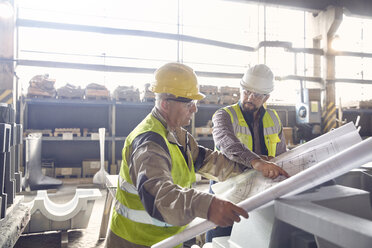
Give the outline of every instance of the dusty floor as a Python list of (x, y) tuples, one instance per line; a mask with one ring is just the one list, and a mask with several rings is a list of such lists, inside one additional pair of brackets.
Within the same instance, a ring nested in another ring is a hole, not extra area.
[[(102, 196), (100, 199), (96, 200), (93, 208), (91, 217), (87, 228), (80, 230), (72, 230), (68, 231), (68, 248), (103, 248), (105, 241), (103, 240), (98, 240), (102, 214), (103, 212), (106, 194), (106, 189), (100, 189)], [(14, 247), (17, 248), (61, 248), (61, 232), (47, 232), (49, 233), (33, 234), (23, 234), (18, 240)], [(65, 203), (72, 199), (75, 193), (76, 188), (92, 188), (96, 187), (92, 184), (77, 185), (69, 184), (68, 185), (64, 185), (56, 191), (48, 192), (48, 195), (51, 200), (57, 203)], [(36, 196), (36, 192), (24, 192), (24, 201), (27, 202), (31, 201)], [(196, 186), (199, 190), (207, 191), (209, 184), (200, 184)], [(197, 241), (193, 240), (185, 243), (183, 247), (189, 247)], [(199, 240), (202, 237), (198, 237)]]

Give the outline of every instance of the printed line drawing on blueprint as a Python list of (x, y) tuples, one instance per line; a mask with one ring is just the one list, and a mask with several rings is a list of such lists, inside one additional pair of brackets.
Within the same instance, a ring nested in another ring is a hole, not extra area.
[[(253, 170), (249, 170), (233, 178), (229, 179), (224, 182), (212, 185), (212, 188), (215, 193), (220, 196), (235, 203), (238, 203), (269, 188), (274, 185), (286, 179), (283, 175), (273, 180), (272, 179), (263, 177), (261, 173)], [(273, 159), (276, 164), (286, 170), (289, 175), (292, 176), (306, 169), (339, 152), (340, 148), (332, 138), (330, 141), (315, 146), (311, 146), (306, 149), (304, 149), (299, 153), (289, 151)]]
[(296, 174), (329, 157), (339, 152), (335, 143), (331, 141), (327, 144), (324, 144), (314, 148), (310, 149), (307, 151), (293, 157), (279, 159), (275, 161), (277, 165), (283, 168), (291, 176)]

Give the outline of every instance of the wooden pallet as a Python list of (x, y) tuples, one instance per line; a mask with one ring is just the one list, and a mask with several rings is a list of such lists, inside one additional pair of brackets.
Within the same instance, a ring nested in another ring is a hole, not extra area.
[(372, 109), (372, 100), (368, 100), (370, 101), (360, 101), (359, 103), (359, 107), (362, 109)]
[(110, 94), (108, 90), (106, 89), (85, 89), (85, 99), (90, 100), (109, 100), (110, 98)]
[(28, 129), (24, 131), (24, 136), (26, 137), (29, 135), (27, 134), (34, 133), (40, 133), (43, 134), (41, 135), (45, 137), (49, 137), (53, 136), (52, 130), (48, 129), (40, 130), (32, 129)]
[(83, 132), (81, 133), (83, 133), (83, 137), (87, 137), (87, 135), (89, 132), (88, 128), (83, 128)]
[(58, 99), (62, 99), (63, 101), (63, 99), (70, 100), (83, 100), (84, 98), (82, 95), (81, 97), (75, 96), (59, 96), (58, 94)]
[(44, 99), (55, 99), (55, 96), (40, 95), (28, 94), (27, 95), (28, 98)]
[(155, 102), (155, 94), (147, 89), (147, 90), (141, 92), (140, 96), (141, 102)]
[(55, 128), (54, 135), (55, 137), (59, 137), (63, 136), (64, 133), (72, 133), (74, 137), (80, 137), (81, 135), (80, 128)]
[(219, 97), (217, 95), (213, 95), (207, 94), (205, 98), (199, 101), (200, 103), (207, 104), (218, 104), (219, 100)]
[(61, 178), (62, 181), (64, 185), (79, 185), (80, 188), (83, 185), (81, 184), (85, 184), (85, 186), (94, 187), (97, 185), (93, 185), (93, 178)]
[(55, 167), (55, 177), (58, 178), (79, 178), (81, 177), (81, 173), (82, 169), (78, 167)]
[(239, 98), (240, 97), (235, 96), (225, 95), (221, 95), (220, 98), (219, 103), (223, 105), (228, 105), (233, 104), (237, 102), (238, 102)]
[(195, 135), (197, 138), (204, 137), (213, 137), (212, 134), (195, 134)]
[(75, 175), (56, 175), (55, 177), (59, 179), (64, 178), (64, 179), (68, 179), (75, 178), (73, 179), (81, 178), (81, 176)]
[(240, 88), (238, 87), (232, 87), (226, 86), (222, 86), (221, 88), (220, 86), (220, 91), (219, 91), (221, 95), (229, 95), (233, 96), (235, 95), (239, 96), (240, 94)]
[(200, 100), (199, 103), (202, 104), (219, 104), (219, 100), (215, 101), (211, 101), (207, 99), (208, 100), (202, 99), (204, 100)]
[[(83, 137), (87, 137), (92, 139), (93, 140), (99, 140), (99, 132), (88, 132), (84, 134), (85, 136)], [(107, 135), (107, 131), (105, 135), (106, 137)]]
[(142, 102), (155, 102), (155, 97), (144, 97), (146, 98), (142, 98)]
[(215, 95), (219, 94), (218, 93), (218, 88), (217, 86), (207, 85), (200, 85), (200, 92), (204, 94)]
[(110, 97), (108, 96), (91, 95), (87, 96), (86, 94), (85, 99), (88, 100), (110, 100)]
[[(83, 129), (82, 133), (83, 137), (90, 137), (95, 136), (99, 137), (99, 130), (97, 129), (93, 129), (83, 128)], [(107, 129), (105, 131), (105, 136), (109, 136), (109, 133)]]
[(127, 97), (121, 96), (115, 96), (115, 100), (118, 101), (133, 102), (140, 102), (140, 98), (137, 96), (129, 97), (128, 95)]
[(196, 137), (212, 137), (212, 128), (210, 127), (196, 127), (195, 129), (195, 133)]
[(368, 100), (370, 101), (356, 101), (348, 102), (343, 104), (343, 108), (350, 109), (372, 109), (372, 100)]
[(218, 95), (218, 90), (217, 92), (213, 91), (201, 91), (200, 89), (200, 92), (206, 95)]

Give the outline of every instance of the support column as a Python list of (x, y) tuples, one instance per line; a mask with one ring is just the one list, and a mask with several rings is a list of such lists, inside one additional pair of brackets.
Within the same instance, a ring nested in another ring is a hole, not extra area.
[(13, 7), (14, 5), (13, 0), (0, 0), (0, 7), (2, 11), (0, 13), (0, 71), (0, 103), (12, 104), (15, 106), (14, 102), (13, 89), (14, 67), (14, 30), (15, 26), (14, 19), (14, 11)]
[(10, 175), (10, 184), (5, 184), (5, 189), (10, 192), (13, 192), (8, 197), (8, 204), (12, 203), (16, 192), (20, 192), (21, 179), (21, 175), (19, 171), (19, 159), (17, 159), (20, 151), (17, 148), (19, 141), (19, 136), (17, 140), (17, 135), (23, 135), (18, 133), (18, 131), (22, 131), (21, 125), (16, 124), (16, 91), (14, 87), (14, 50), (15, 48), (14, 43), (15, 21), (14, 0), (0, 0), (0, 79), (0, 104), (3, 104), (9, 108), (9, 113), (11, 113), (11, 118), (3, 123), (11, 123), (11, 149), (6, 159), (6, 164), (8, 164), (6, 172)]
[[(323, 100), (322, 129), (323, 134), (331, 130), (337, 126), (336, 119), (336, 111), (335, 80), (335, 56), (328, 52), (332, 50), (331, 45), (332, 40), (343, 19), (343, 9), (339, 7), (330, 7), (325, 11), (320, 13), (316, 16), (311, 17), (313, 25), (314, 46), (318, 46), (320, 41), (320, 47), (323, 47), (324, 53), (322, 77), (324, 81), (325, 96)], [(320, 63), (315, 57), (314, 63)], [(314, 70), (314, 73), (319, 73), (319, 70)]]

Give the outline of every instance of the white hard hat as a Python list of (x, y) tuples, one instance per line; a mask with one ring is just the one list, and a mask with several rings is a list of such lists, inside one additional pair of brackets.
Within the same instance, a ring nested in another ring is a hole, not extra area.
[(273, 79), (274, 77), (272, 72), (269, 67), (263, 64), (258, 64), (248, 69), (242, 78), (240, 84), (243, 89), (255, 92), (255, 93), (264, 94), (268, 94), (272, 92), (274, 88), (274, 84)]

